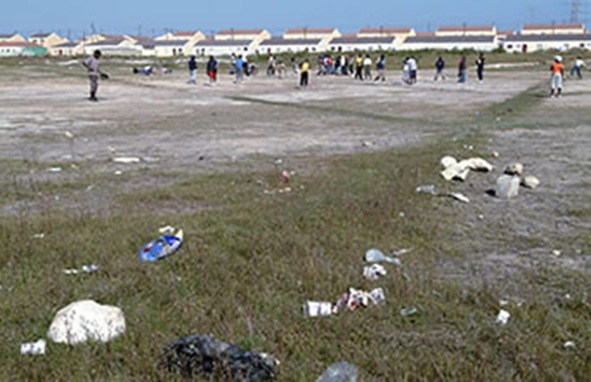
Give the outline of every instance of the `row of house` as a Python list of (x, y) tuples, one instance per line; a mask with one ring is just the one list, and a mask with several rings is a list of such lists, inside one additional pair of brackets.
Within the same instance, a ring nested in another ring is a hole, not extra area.
[(32, 35), (27, 39), (18, 34), (0, 34), (0, 56), (40, 55), (67, 56), (88, 55), (98, 48), (106, 55), (168, 57), (194, 55), (214, 55), (279, 53), (361, 51), (416, 50), (430, 49), (451, 50), (473, 49), (479, 51), (491, 51), (500, 47), (511, 52), (527, 52), (551, 49), (564, 50), (574, 48), (591, 49), (591, 36), (582, 24), (531, 24), (522, 26), (520, 32), (497, 30), (495, 26), (470, 26), (440, 27), (434, 32), (418, 32), (412, 28), (364, 28), (353, 34), (341, 34), (337, 28), (320, 29), (312, 28), (288, 29), (281, 37), (274, 37), (265, 29), (243, 30), (222, 30), (210, 37), (200, 31), (186, 31), (170, 32), (152, 39), (143, 36), (96, 34), (72, 43), (54, 33), (40, 33)]

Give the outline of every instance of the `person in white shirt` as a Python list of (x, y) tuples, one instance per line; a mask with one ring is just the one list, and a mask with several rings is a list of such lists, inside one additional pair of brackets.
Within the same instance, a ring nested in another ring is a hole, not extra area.
[(586, 65), (583, 59), (579, 56), (578, 56), (575, 61), (573, 66), (570, 72), (570, 77), (573, 77), (576, 72), (578, 79), (582, 79), (581, 69), (586, 66)]
[(409, 76), (410, 84), (415, 84), (417, 81), (417, 62), (415, 58), (411, 56), (408, 60), (407, 63), (409, 67)]
[(364, 75), (364, 79), (367, 80), (371, 80), (372, 76), (371, 75), (371, 70), (372, 62), (371, 58), (369, 54), (367, 54), (364, 59), (363, 61)]

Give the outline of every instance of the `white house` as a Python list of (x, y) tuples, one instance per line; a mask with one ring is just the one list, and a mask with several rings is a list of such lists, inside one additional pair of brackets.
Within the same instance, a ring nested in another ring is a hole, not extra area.
[(361, 28), (357, 34), (357, 37), (365, 38), (372, 37), (395, 37), (396, 39), (394, 43), (396, 46), (400, 46), (404, 41), (408, 37), (417, 35), (417, 34), (414, 28), (391, 28), (381, 27), (379, 28)]
[(204, 33), (200, 31), (178, 31), (174, 32), (167, 33), (154, 39), (154, 40), (158, 41), (179, 40), (188, 40), (194, 43), (206, 39), (206, 37)]
[(497, 32), (495, 25), (487, 26), (475, 26), (463, 25), (461, 26), (449, 26), (439, 27), (436, 31), (434, 35), (443, 37), (456, 36), (496, 36)]
[(17, 42), (11, 41), (9, 42), (0, 42), (0, 57), (25, 57), (40, 56), (44, 56), (48, 53), (46, 48), (39, 45), (28, 42)]
[(556, 34), (534, 35), (535, 34), (525, 35), (509, 35), (502, 43), (503, 49), (509, 52), (521, 52), (523, 53), (553, 49), (563, 51), (575, 48), (591, 50), (591, 34)]
[(318, 39), (330, 41), (332, 38), (341, 37), (341, 33), (335, 28), (302, 28), (300, 29), (290, 29), (286, 30), (283, 36), (284, 40), (314, 40)]
[(253, 41), (256, 45), (264, 40), (271, 38), (271, 34), (266, 30), (262, 29), (247, 30), (233, 29), (227, 29), (225, 30), (221, 30), (214, 36), (214, 40), (219, 41), (226, 41), (233, 40), (246, 41), (246, 40)]
[(197, 55), (206, 56), (212, 55), (215, 56), (228, 56), (232, 54), (240, 55), (238, 54), (247, 55), (257, 53), (259, 44), (256, 40), (203, 40), (197, 42), (194, 46), (194, 51)]
[(140, 44), (142, 45), (144, 56), (166, 57), (187, 56), (194, 54), (194, 49), (195, 43), (190, 40), (159, 40)]
[(390, 51), (395, 49), (395, 45), (396, 37), (392, 36), (388, 37), (341, 37), (331, 40), (328, 46), (331, 51), (337, 51), (350, 52), (361, 51), (365, 52), (370, 51)]
[(104, 39), (106, 40), (101, 40), (91, 43), (84, 44), (84, 55), (91, 55), (96, 50), (100, 50), (104, 56), (139, 56), (143, 55), (143, 49), (141, 45), (137, 45), (136, 42), (130, 39), (120, 39), (110, 40)]
[(71, 57), (84, 55), (84, 45), (80, 42), (68, 42), (56, 45), (49, 48), (48, 49), (50, 55), (59, 57), (63, 56), (67, 57)]
[(576, 34), (581, 35), (587, 33), (584, 25), (579, 23), (575, 23), (571, 24), (528, 24), (524, 25), (521, 29), (521, 35), (541, 35), (562, 34), (560, 35), (569, 34)]
[(24, 37), (19, 34), (15, 32), (16, 33), (0, 33), (0, 42), (25, 42), (26, 40)]
[(320, 52), (328, 50), (328, 45), (326, 41), (318, 38), (314, 39), (296, 39), (272, 38), (272, 39), (263, 41), (259, 47), (261, 53), (282, 53), (287, 52), (291, 53), (304, 52), (308, 52), (312, 53), (316, 52)]
[(35, 44), (49, 48), (56, 45), (61, 44), (68, 42), (68, 39), (61, 37), (55, 33), (51, 32), (52, 33), (37, 33), (30, 35), (28, 41)]
[(491, 51), (499, 47), (496, 36), (417, 36), (409, 37), (405, 40), (400, 49), (405, 50), (467, 50), (472, 49), (476, 51)]

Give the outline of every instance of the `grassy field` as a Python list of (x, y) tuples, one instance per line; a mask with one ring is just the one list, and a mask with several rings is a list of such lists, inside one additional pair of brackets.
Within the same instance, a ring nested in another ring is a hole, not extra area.
[[(86, 171), (85, 176), (59, 183), (29, 178), (26, 174), (49, 165), (23, 161), (1, 163), (12, 182), (0, 192), (1, 205), (24, 206), (34, 201), (36, 208), (18, 208), (0, 221), (0, 297), (0, 360), (0, 380), (171, 380), (176, 378), (157, 366), (164, 348), (178, 337), (194, 334), (209, 334), (247, 349), (271, 353), (281, 361), (280, 381), (312, 381), (328, 366), (343, 359), (359, 367), (361, 381), (420, 380), (498, 381), (511, 380), (587, 380), (591, 374), (591, 281), (587, 270), (548, 265), (516, 270), (505, 279), (482, 278), (465, 267), (480, 245), (472, 228), (464, 222), (475, 211), (448, 198), (435, 198), (415, 193), (416, 186), (432, 183), (443, 189), (454, 189), (438, 178), (439, 160), (445, 154), (461, 155), (464, 144), (482, 148), (471, 155), (491, 156), (485, 146), (495, 125), (467, 119), (449, 130), (455, 133), (408, 147), (322, 158), (295, 158), (290, 165), (298, 171), (287, 185), (280, 182), (274, 158), (256, 157), (259, 166), (190, 177), (172, 173), (173, 185), (151, 187), (129, 194), (113, 194), (98, 214), (83, 205), (56, 209), (48, 200), (55, 195), (74, 195), (90, 185), (117, 184), (117, 177)], [(19, 356), (19, 343), (43, 338), (56, 310), (80, 298), (122, 307), (127, 321), (126, 335), (106, 345), (90, 343), (73, 347), (49, 343), (45, 357)], [(387, 304), (320, 319), (304, 319), (301, 305), (307, 300), (334, 301), (350, 287), (368, 289), (384, 287)], [(186, 240), (180, 252), (156, 264), (139, 263), (138, 249), (157, 235), (158, 227), (169, 224), (184, 229)], [(536, 86), (510, 100), (484, 110), (481, 118), (503, 117), (503, 127), (525, 121), (544, 91)], [(402, 256), (402, 268), (390, 268), (387, 277), (373, 283), (362, 277), (363, 253), (372, 247), (387, 251), (410, 247), (413, 251)], [(521, 233), (499, 229), (486, 235), (503, 235), (502, 246), (515, 251), (528, 247)], [(85, 264), (97, 264), (103, 269), (92, 275), (64, 275), (61, 270)], [(505, 327), (494, 322), (500, 308), (513, 314)], [(589, 249), (590, 236), (580, 236), (576, 244)], [(140, 177), (162, 177), (158, 170), (146, 170)], [(416, 315), (401, 316), (402, 308), (417, 308)], [(591, 218), (588, 208), (577, 212), (580, 219)], [(563, 348), (564, 342), (574, 340), (576, 348)], [(289, 185), (291, 193), (272, 192)], [(42, 240), (33, 236), (44, 232)]]

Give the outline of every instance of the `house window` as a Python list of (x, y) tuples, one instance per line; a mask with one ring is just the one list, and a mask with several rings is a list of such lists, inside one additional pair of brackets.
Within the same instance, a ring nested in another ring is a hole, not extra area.
[(512, 49), (513, 47), (513, 45), (512, 44), (508, 44), (507, 47), (507, 49)]

